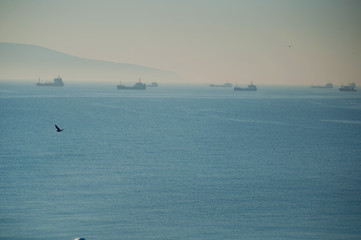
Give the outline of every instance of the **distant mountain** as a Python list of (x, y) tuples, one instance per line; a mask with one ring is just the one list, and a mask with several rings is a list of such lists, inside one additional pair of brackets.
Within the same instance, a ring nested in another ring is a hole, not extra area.
[(38, 81), (39, 78), (44, 81), (48, 81), (59, 75), (63, 78), (65, 84), (71, 82), (110, 82), (119, 83), (120, 80), (123, 83), (135, 83), (140, 77), (144, 83), (156, 82), (165, 83), (171, 83), (180, 82), (181, 78), (178, 74), (168, 71), (138, 65), (110, 62), (98, 60), (94, 60), (77, 57), (52, 50), (42, 47), (31, 45), (8, 43), (0, 43), (0, 80), (13, 80), (11, 79)]

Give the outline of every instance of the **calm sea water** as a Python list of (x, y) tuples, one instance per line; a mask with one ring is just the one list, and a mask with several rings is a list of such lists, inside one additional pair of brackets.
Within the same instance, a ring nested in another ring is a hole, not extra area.
[[(19, 85), (0, 83), (0, 239), (19, 240), (44, 239), (69, 240), (81, 236), (89, 240), (112, 239), (278, 239), (361, 239), (361, 93), (342, 93), (335, 89), (287, 88), (259, 88), (258, 92), (235, 92), (230, 88), (188, 87), (166, 87), (150, 88), (145, 91), (117, 91), (114, 86), (66, 86), (62, 88), (39, 88), (32, 85)], [(66, 130), (57, 134), (54, 123)]]

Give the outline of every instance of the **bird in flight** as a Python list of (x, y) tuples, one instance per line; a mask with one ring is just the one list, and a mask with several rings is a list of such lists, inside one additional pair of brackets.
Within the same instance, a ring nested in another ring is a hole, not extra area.
[(57, 132), (60, 132), (64, 130), (65, 129), (60, 129), (55, 123), (55, 126), (57, 130)]

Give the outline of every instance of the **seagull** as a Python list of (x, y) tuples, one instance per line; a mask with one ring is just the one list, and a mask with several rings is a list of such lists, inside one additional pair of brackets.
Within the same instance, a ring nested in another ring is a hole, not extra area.
[(57, 130), (57, 132), (60, 132), (64, 130), (65, 129), (60, 129), (55, 123), (55, 126)]

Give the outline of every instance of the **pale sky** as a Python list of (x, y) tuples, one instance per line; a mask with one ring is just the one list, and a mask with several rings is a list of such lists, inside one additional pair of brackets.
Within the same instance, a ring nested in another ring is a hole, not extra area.
[(190, 82), (197, 83), (248, 83), (252, 81), (258, 84), (324, 84), (330, 81), (337, 85), (353, 82), (361, 86), (361, 1), (357, 0), (128, 0), (57, 0), (0, 0), (0, 42), (5, 42), (37, 45), (80, 57), (124, 63), (136, 64), (176, 72)]

